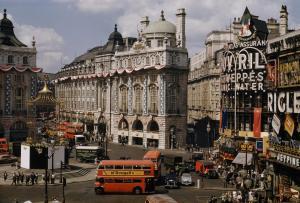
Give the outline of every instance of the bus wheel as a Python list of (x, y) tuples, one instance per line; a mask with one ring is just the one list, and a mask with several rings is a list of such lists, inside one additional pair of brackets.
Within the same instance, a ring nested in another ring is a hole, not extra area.
[(137, 195), (141, 194), (141, 188), (139, 187), (135, 187), (133, 192), (135, 192), (133, 193)]
[(96, 194), (103, 194), (104, 191), (102, 187), (98, 187), (100, 188), (96, 188), (95, 191)]

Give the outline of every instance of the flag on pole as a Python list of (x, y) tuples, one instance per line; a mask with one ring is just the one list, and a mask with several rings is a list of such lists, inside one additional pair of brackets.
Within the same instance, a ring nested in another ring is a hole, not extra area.
[(293, 134), (294, 129), (295, 125), (293, 120), (291, 116), (288, 114), (287, 114), (285, 119), (284, 126), (285, 132), (286, 130), (291, 137)]
[(253, 129), (253, 133), (254, 137), (260, 137), (261, 131), (261, 116), (262, 108), (254, 108), (254, 114)]

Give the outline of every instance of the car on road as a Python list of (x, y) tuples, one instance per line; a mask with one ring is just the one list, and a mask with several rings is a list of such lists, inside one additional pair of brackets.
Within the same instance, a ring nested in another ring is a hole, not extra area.
[(166, 176), (165, 184), (165, 188), (168, 189), (175, 189), (180, 188), (180, 182), (179, 182), (177, 177), (176, 174), (170, 174)]
[(210, 179), (218, 179), (219, 177), (219, 175), (215, 169), (209, 169), (205, 175), (205, 177), (209, 178)]
[(4, 155), (0, 155), (0, 164), (14, 163), (19, 160), (18, 159), (18, 158), (14, 156), (7, 154), (2, 154)]
[(193, 185), (192, 178), (191, 174), (189, 173), (183, 173), (181, 176), (181, 180), (180, 181), (181, 185), (183, 185), (188, 186)]

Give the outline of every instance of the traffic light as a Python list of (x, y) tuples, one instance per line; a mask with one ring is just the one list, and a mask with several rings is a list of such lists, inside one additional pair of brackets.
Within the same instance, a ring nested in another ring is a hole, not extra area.
[(63, 177), (63, 185), (65, 188), (66, 184), (66, 179), (67, 178)]

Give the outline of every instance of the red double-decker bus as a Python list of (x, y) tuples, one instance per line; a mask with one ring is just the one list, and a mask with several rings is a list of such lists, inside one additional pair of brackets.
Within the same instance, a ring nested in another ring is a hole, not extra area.
[(147, 160), (104, 160), (99, 163), (97, 168), (97, 172), (95, 186), (95, 193), (98, 194), (115, 192), (122, 193), (132, 193), (136, 194), (147, 193), (155, 193), (154, 172), (154, 162)]
[(151, 150), (147, 152), (146, 153), (143, 158), (145, 160), (150, 160), (154, 163), (155, 167), (155, 178), (159, 178), (161, 175), (161, 152), (157, 150)]

